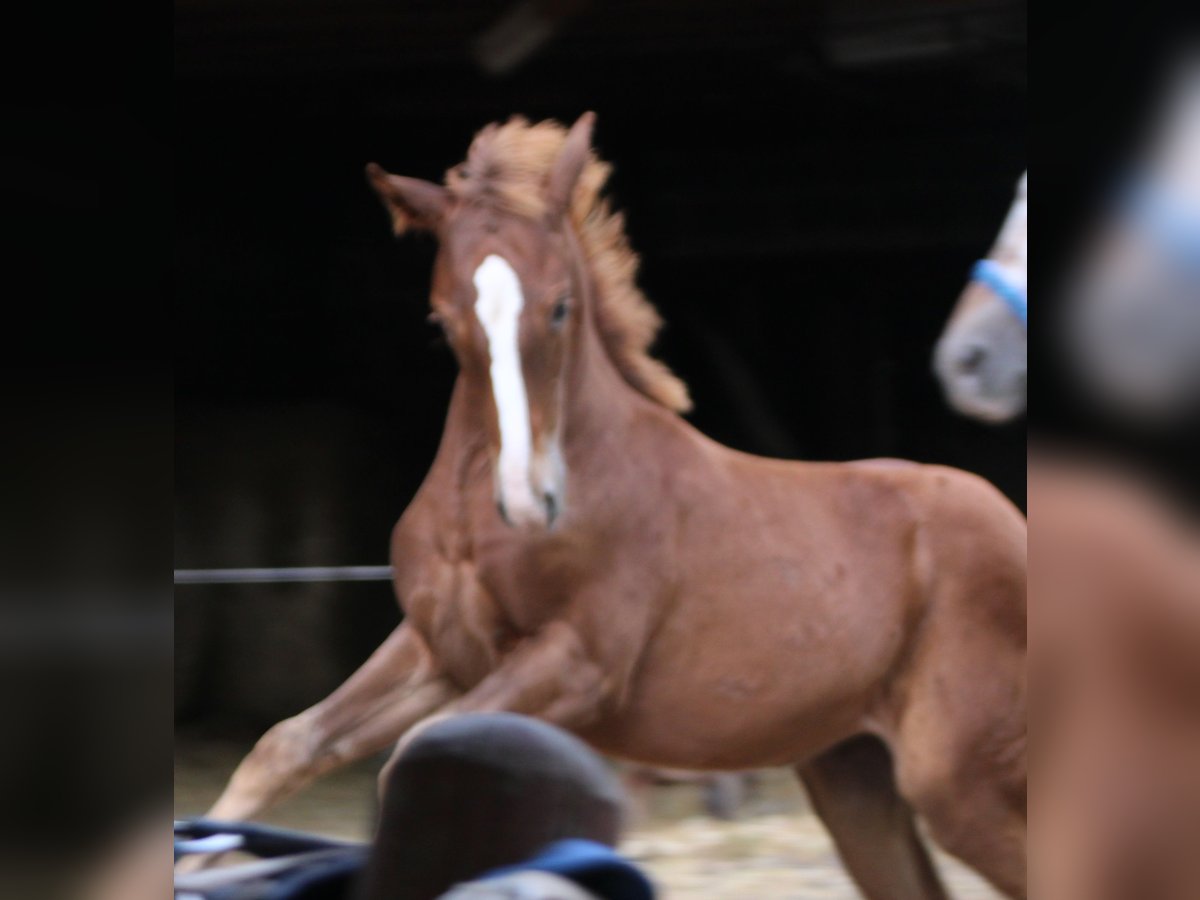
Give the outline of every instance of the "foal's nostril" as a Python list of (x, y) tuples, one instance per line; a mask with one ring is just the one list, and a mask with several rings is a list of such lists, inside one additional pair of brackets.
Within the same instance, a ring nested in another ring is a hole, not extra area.
[(555, 520), (558, 514), (558, 508), (556, 499), (552, 493), (544, 493), (544, 502), (547, 514), (547, 525), (552, 524)]
[(966, 374), (974, 373), (981, 367), (987, 355), (984, 347), (977, 344), (970, 344), (960, 350), (955, 359), (955, 365), (959, 372)]
[(496, 508), (502, 520), (507, 524), (511, 525), (504, 502), (501, 500), (496, 500)]

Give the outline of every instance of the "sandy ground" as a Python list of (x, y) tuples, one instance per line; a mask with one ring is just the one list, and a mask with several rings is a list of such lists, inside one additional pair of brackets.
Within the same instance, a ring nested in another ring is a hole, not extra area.
[[(621, 850), (641, 864), (660, 889), (663, 900), (694, 900), (700, 898), (756, 898), (760, 900), (849, 900), (860, 897), (839, 863), (827, 834), (809, 809), (803, 794), (788, 771), (761, 772), (733, 821), (717, 821), (703, 814), (701, 788), (687, 784), (652, 787), (642, 792), (633, 805), (630, 827)], [(373, 760), (332, 775), (263, 818), (265, 822), (348, 839), (368, 839), (375, 812), (375, 775), (382, 760)], [(177, 744), (175, 771), (175, 816), (200, 815), (215, 798), (246, 746), (190, 742)], [(995, 900), (1000, 896), (961, 864), (939, 852), (936, 859), (953, 897), (963, 900)]]

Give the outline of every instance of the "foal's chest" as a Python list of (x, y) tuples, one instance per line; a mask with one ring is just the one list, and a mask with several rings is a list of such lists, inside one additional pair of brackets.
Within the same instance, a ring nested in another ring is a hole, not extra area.
[(503, 657), (522, 639), (536, 633), (561, 606), (559, 593), (547, 594), (546, 564), (521, 553), (502, 552), (485, 555), (482, 559), (432, 560), (423, 589), (415, 592), (408, 606), (408, 615), (427, 639), (438, 663), (455, 682), (466, 689), (475, 685), (496, 668)]

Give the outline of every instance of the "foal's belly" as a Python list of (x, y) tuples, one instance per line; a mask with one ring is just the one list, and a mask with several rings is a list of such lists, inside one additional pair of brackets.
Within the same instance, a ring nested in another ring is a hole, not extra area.
[[(909, 520), (902, 496), (876, 478), (854, 478), (822, 493), (788, 494), (782, 479), (778, 491), (759, 493), (745, 507), (755, 514), (741, 531), (725, 525), (746, 512), (727, 508), (710, 523), (694, 522), (680, 543), (685, 556), (676, 568), (684, 573), (668, 611), (655, 628), (621, 710), (587, 729), (586, 738), (614, 755), (683, 768), (743, 768), (796, 763), (867, 727), (922, 608), (921, 587), (913, 576)], [(905, 464), (880, 461), (860, 465), (867, 472), (906, 468)]]
[(663, 708), (658, 704), (635, 704), (580, 731), (580, 736), (605, 754), (657, 766), (687, 769), (737, 770), (796, 764), (862, 730), (862, 708), (852, 704), (840, 704), (800, 711), (758, 710), (714, 697), (699, 703), (684, 701)]
[[(714, 658), (689, 664), (651, 654), (622, 709), (589, 727), (582, 736), (607, 753), (657, 765), (685, 768), (739, 769), (794, 764), (862, 730), (870, 702), (890, 660), (883, 655), (865, 663), (837, 660), (838, 650), (807, 660), (785, 642), (773, 650), (747, 642), (740, 644), (747, 652), (736, 659)], [(738, 648), (737, 635), (731, 635), (729, 648)]]

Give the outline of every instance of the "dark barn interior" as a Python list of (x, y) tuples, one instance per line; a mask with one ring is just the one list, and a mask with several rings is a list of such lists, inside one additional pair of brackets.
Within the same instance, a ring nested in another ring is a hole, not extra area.
[[(415, 236), (397, 243), (362, 171), (369, 160), (397, 173), (440, 179), (483, 124), (516, 113), (571, 121), (587, 108), (597, 112), (596, 146), (616, 167), (611, 186), (642, 259), (642, 284), (667, 321), (658, 352), (692, 386), (695, 425), (721, 441), (751, 452), (812, 460), (896, 456), (955, 465), (983, 474), (1024, 508), (1025, 422), (994, 428), (959, 417), (945, 406), (930, 368), (930, 351), (974, 260), (989, 250), (1026, 161), (1026, 3), (834, 0), (824, 3), (535, 0), (512, 3), (180, 0), (176, 7), (177, 172), (176, 435), (176, 567), (385, 563), (389, 530), (419, 484), (434, 453), (455, 368), (424, 318), (433, 244)], [(255, 730), (320, 698), (363, 659), (393, 625), (397, 612), (387, 584), (180, 588), (176, 606), (177, 722), (194, 727)]]

